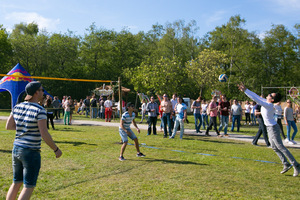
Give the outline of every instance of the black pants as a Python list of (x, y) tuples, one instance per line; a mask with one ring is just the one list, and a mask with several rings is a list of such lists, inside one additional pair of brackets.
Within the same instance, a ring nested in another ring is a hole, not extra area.
[(148, 117), (148, 135), (151, 135), (151, 125), (153, 125), (153, 134), (156, 135), (157, 134), (156, 129), (157, 117)]
[(54, 115), (55, 119), (61, 118), (60, 117), (60, 112), (59, 108), (55, 108), (54, 111)]
[(250, 124), (251, 121), (250, 118), (250, 113), (245, 113), (245, 117), (246, 117), (245, 122), (246, 124), (248, 120)]
[(257, 133), (252, 142), (253, 144), (257, 144), (258, 140), (263, 133), (263, 135), (264, 139), (267, 146), (270, 146), (269, 140), (268, 139), (267, 130), (265, 125), (263, 119), (258, 117), (259, 118), (256, 118), (258, 122), (259, 126), (259, 129)]
[(55, 129), (54, 126), (54, 121), (53, 123), (54, 116), (52, 112), (47, 112), (47, 127), (49, 130), (49, 119), (51, 123), (53, 129)]
[(216, 131), (217, 135), (219, 135), (219, 132), (217, 128), (217, 123), (216, 119), (217, 121), (216, 117), (210, 117), (210, 120), (209, 125), (206, 130), (206, 133), (204, 134), (208, 135), (209, 130), (213, 127), (211, 126), (214, 126), (214, 130)]

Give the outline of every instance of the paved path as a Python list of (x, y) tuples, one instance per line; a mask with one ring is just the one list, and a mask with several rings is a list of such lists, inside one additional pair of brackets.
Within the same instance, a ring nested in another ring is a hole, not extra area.
[[(94, 120), (74, 120), (71, 122), (75, 125), (99, 126), (103, 126), (118, 127), (120, 123), (118, 122), (106, 122)], [(254, 137), (255, 136), (243, 135), (229, 132), (229, 137), (223, 137), (219, 139), (226, 139), (237, 140), (251, 143)], [(204, 131), (202, 131), (202, 133), (198, 134), (194, 131), (196, 130), (189, 129), (185, 129), (184, 134), (187, 135), (195, 135), (204, 136)], [(296, 145), (292, 145), (284, 143), (285, 146), (291, 148), (299, 148), (300, 150), (300, 140), (299, 142), (298, 140)], [(147, 124), (138, 124), (139, 129), (147, 130), (148, 126)], [(258, 142), (259, 145), (265, 146), (265, 143), (263, 137), (260, 138)], [(58, 119), (60, 120), (54, 120), (55, 125), (56, 124), (63, 124), (63, 119)], [(210, 132), (211, 137), (216, 137), (218, 136), (214, 132)], [(8, 117), (0, 116), (0, 120), (7, 120)], [(158, 134), (161, 127), (157, 126)], [(179, 136), (179, 132), (178, 131), (177, 136)]]

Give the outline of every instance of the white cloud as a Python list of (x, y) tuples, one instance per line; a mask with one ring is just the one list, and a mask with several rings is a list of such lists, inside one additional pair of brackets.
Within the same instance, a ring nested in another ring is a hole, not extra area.
[(280, 7), (276, 9), (279, 11), (280, 12), (292, 12), (297, 11), (295, 12), (299, 13), (300, 7), (300, 0), (268, 0), (271, 2), (269, 3), (274, 3), (278, 5)]
[(42, 16), (37, 13), (33, 12), (13, 12), (9, 14), (6, 14), (5, 19), (5, 20), (9, 21), (14, 24), (17, 24), (23, 22), (27, 23), (31, 23), (34, 22), (38, 24), (40, 30), (45, 29), (49, 32), (53, 32), (57, 31), (57, 27), (60, 23), (60, 19), (54, 19), (46, 18)]
[(226, 11), (218, 11), (214, 13), (210, 16), (208, 18), (206, 21), (206, 22), (208, 25), (213, 24), (217, 22), (222, 21), (224, 18), (225, 13), (226, 15)]

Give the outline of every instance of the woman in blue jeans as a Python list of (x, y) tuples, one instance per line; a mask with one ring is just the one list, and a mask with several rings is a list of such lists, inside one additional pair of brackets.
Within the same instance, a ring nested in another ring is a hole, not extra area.
[[(202, 122), (201, 111), (201, 97), (197, 97), (199, 98), (193, 102), (192, 107), (193, 111), (194, 110), (193, 114), (194, 112), (195, 126), (196, 133), (201, 133), (200, 129), (201, 127)], [(199, 120), (199, 124), (198, 122)]]
[[(287, 136), (285, 140), (288, 144), (297, 144), (294, 140), (294, 139), (296, 135), (298, 130), (297, 129), (296, 123), (295, 123), (293, 115), (294, 114), (293, 111), (291, 99), (290, 101), (288, 98), (287, 103), (287, 107), (285, 107), (284, 112), (284, 116), (285, 122), (287, 126)], [(292, 137), (290, 137), (291, 128), (295, 129), (294, 130)]]

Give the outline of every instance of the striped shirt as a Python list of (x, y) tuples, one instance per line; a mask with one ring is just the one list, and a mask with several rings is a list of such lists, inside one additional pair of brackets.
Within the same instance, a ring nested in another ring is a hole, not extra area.
[(132, 111), (132, 116), (130, 116), (128, 111), (122, 114), (122, 118), (120, 118), (124, 121), (123, 125), (126, 130), (130, 129), (130, 126), (135, 117), (135, 113), (133, 112)]
[(47, 117), (46, 110), (41, 106), (36, 103), (24, 102), (23, 103), (17, 104), (13, 109), (11, 113), (15, 121), (16, 125), (16, 135), (14, 143), (14, 145), (19, 146), (25, 148), (36, 149), (40, 149), (41, 141), (41, 137), (38, 126), (38, 120), (47, 119)]

